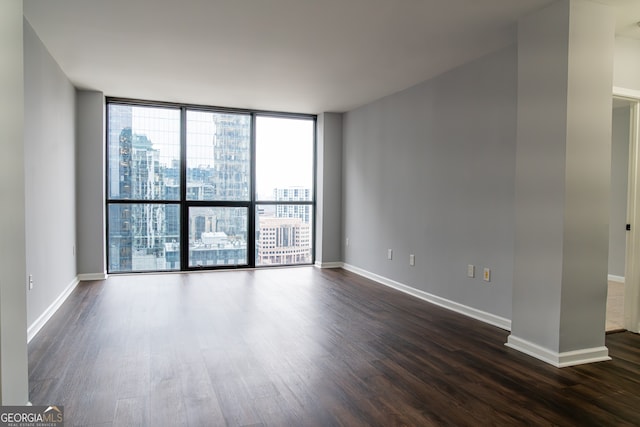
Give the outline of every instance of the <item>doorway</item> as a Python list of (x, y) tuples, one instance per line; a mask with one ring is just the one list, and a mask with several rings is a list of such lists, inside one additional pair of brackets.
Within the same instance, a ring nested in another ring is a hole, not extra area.
[(609, 267), (606, 327), (607, 332), (626, 329), (635, 332), (639, 331), (638, 313), (639, 309), (640, 264), (637, 260), (640, 255), (640, 234), (637, 229), (640, 225), (640, 174), (638, 134), (640, 92), (618, 89), (614, 91), (612, 118), (611, 199), (609, 246)]
[(612, 107), (611, 168), (609, 243), (608, 276), (608, 286), (606, 316), (606, 331), (611, 332), (624, 329), (624, 299), (626, 254), (627, 216), (629, 180), (630, 138), (630, 123), (632, 103), (629, 99), (614, 97)]

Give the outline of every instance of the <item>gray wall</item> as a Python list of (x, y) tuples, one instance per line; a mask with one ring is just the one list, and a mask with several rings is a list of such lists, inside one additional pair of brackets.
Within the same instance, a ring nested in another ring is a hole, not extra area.
[(512, 331), (529, 326), (533, 331), (524, 329), (526, 339), (543, 347), (557, 351), (560, 318), (562, 263), (563, 209), (566, 146), (566, 112), (568, 37), (565, 25), (569, 18), (569, 9), (565, 2), (556, 2), (547, 9), (527, 18), (519, 26), (519, 49), (518, 114), (523, 117), (518, 119), (517, 184), (518, 193), (516, 211), (517, 242), (516, 247), (516, 270), (514, 282), (514, 321)]
[(75, 157), (75, 90), (25, 19), (24, 30), (24, 50), (25, 128), (24, 137), (25, 167), (26, 246), (27, 274), (33, 275), (34, 289), (27, 292), (27, 321), (30, 326), (76, 279), (76, 259), (74, 254), (76, 242)]
[[(429, 81), (344, 114), (343, 189), (344, 237), (350, 239), (343, 256), (346, 263), (412, 287), (507, 319), (511, 318), (514, 238), (514, 182), (515, 176), (517, 55), (514, 46), (486, 56)], [(466, 278), (467, 264), (492, 268), (491, 283), (483, 283), (481, 271), (477, 271), (476, 278)], [(387, 260), (387, 249), (394, 249), (394, 260)], [(409, 267), (409, 254), (414, 254), (416, 265)]]
[(613, 109), (612, 121), (611, 197), (609, 234), (609, 258), (608, 271), (610, 275), (624, 277), (625, 273), (626, 239), (627, 205), (628, 173), (630, 130), (630, 107), (622, 107)]
[(0, 166), (0, 195), (2, 202), (2, 211), (0, 225), (0, 307), (0, 402), (4, 405), (25, 405), (28, 400), (28, 385), (26, 315), (26, 282), (25, 237), (24, 146), (23, 141), (24, 125), (23, 33), (22, 0), (5, 0), (0, 2), (0, 94)]
[(614, 53), (615, 15), (611, 7), (586, 0), (571, 0), (571, 9), (568, 71), (569, 75), (567, 103), (567, 165), (565, 205), (565, 228), (563, 246), (563, 256), (564, 260), (559, 352), (563, 353), (581, 349), (597, 348), (605, 345), (605, 332), (608, 256), (609, 211), (611, 166), (611, 121)]
[(336, 113), (324, 113), (318, 116), (317, 155), (317, 171), (316, 244), (316, 262), (323, 266), (332, 263), (338, 263), (342, 261), (342, 227), (341, 214), (342, 202), (342, 114)]
[(80, 280), (104, 279), (106, 275), (105, 252), (105, 186), (104, 182), (105, 172), (104, 114), (105, 108), (105, 100), (102, 92), (80, 90), (76, 91), (76, 118), (77, 140), (76, 154), (77, 182), (76, 194), (77, 206), (77, 221), (76, 225), (77, 239), (77, 270)]

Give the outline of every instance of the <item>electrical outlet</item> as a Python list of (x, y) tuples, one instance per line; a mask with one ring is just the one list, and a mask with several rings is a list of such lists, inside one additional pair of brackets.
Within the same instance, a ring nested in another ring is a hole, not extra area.
[(415, 256), (414, 254), (410, 254), (409, 257), (409, 265), (411, 266), (415, 266)]
[(467, 277), (472, 278), (476, 277), (475, 276), (475, 266), (470, 264), (467, 267)]
[(491, 278), (491, 270), (488, 268), (484, 268), (483, 274), (484, 272), (483, 279), (484, 281), (489, 282), (490, 282)]
[(388, 249), (387, 258), (388, 260), (392, 260), (393, 258), (393, 251), (392, 249)]

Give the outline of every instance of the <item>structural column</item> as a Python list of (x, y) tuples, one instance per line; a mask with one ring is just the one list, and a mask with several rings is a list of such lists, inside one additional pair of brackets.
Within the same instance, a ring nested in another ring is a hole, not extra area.
[(23, 17), (22, 0), (5, 0), (0, 3), (0, 94), (0, 145), (1, 149), (0, 162), (0, 196), (2, 205), (0, 219), (0, 400), (2, 405), (25, 405), (28, 401), (27, 323), (26, 308), (25, 201), (24, 168), (24, 95), (23, 50)]
[(317, 129), (316, 152), (317, 163), (316, 196), (316, 264), (322, 267), (336, 267), (341, 265), (342, 257), (342, 164), (342, 113), (323, 113), (318, 118)]
[(604, 344), (607, 283), (608, 234), (612, 86), (615, 20), (611, 8), (586, 0), (561, 0), (522, 19), (518, 25), (518, 120), (516, 166), (516, 238), (512, 328), (507, 345), (559, 367), (608, 359), (608, 351)]
[(76, 228), (77, 242), (77, 261), (78, 279), (83, 280), (102, 280), (106, 278), (105, 231), (105, 143), (104, 139), (105, 119), (105, 98), (102, 92), (95, 91), (77, 90), (76, 94), (77, 152), (77, 175), (76, 179), (77, 197), (77, 224)]

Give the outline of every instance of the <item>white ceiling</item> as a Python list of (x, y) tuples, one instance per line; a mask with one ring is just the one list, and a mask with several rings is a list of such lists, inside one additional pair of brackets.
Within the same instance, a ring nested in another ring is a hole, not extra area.
[[(307, 113), (347, 110), (406, 88), (514, 42), (516, 19), (548, 4), (551, 0), (24, 0), (24, 15), (75, 87), (99, 90), (110, 96), (244, 108)], [(617, 8), (619, 35), (640, 39), (640, 0), (596, 0)]]

